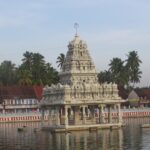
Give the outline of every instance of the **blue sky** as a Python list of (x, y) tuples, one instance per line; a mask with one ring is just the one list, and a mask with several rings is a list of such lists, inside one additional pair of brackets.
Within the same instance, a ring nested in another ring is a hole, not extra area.
[(87, 42), (89, 50), (96, 65), (98, 71), (108, 69), (108, 64), (113, 57), (119, 57), (126, 60), (126, 54), (130, 51), (134, 50), (138, 51), (139, 56), (143, 62), (141, 66), (141, 69), (143, 73), (140, 85), (143, 86), (150, 86), (150, 69), (149, 65), (150, 35), (150, 0), (0, 0), (0, 63), (4, 60), (10, 60), (17, 64), (21, 64), (22, 54), (26, 51), (39, 52), (45, 57), (48, 62), (52, 63), (53, 66), (56, 67), (56, 58), (61, 52), (66, 53), (67, 49), (67, 45), (70, 40), (72, 40), (75, 33), (74, 25), (75, 21), (79, 23), (79, 33), (81, 38)]

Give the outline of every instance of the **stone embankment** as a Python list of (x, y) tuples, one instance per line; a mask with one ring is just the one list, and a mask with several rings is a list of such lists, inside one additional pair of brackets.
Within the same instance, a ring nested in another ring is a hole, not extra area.
[[(38, 112), (39, 113), (35, 112), (37, 113), (24, 113), (4, 114), (0, 114), (0, 123), (7, 122), (28, 122), (41, 121), (42, 119), (42, 114)], [(122, 109), (122, 114), (123, 118), (135, 118), (146, 117), (150, 117), (150, 108), (145, 108), (141, 109)], [(118, 112), (114, 110), (112, 112), (112, 118), (117, 118), (118, 114)], [(44, 120), (47, 121), (48, 119), (48, 115), (47, 113), (44, 117)], [(105, 118), (109, 117), (108, 116), (108, 112), (106, 110), (105, 112)], [(98, 117), (95, 113), (95, 117), (97, 118)]]
[[(0, 123), (7, 122), (28, 122), (41, 121), (42, 117), (41, 113), (15, 113), (17, 114), (13, 113), (15, 114), (0, 114)], [(48, 121), (48, 117), (46, 114), (44, 117), (45, 122), (47, 119)]]
[[(135, 109), (121, 109), (123, 118), (135, 118), (146, 117), (150, 117), (150, 108), (137, 108), (139, 109), (133, 108)], [(112, 117), (115, 118), (119, 115), (118, 114), (116, 111), (112, 111)], [(105, 116), (107, 119), (108, 114), (109, 113), (105, 112)]]

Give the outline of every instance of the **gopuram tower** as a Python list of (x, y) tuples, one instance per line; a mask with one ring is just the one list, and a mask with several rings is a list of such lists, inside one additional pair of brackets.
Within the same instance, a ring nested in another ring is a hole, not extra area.
[[(96, 69), (88, 50), (86, 42), (80, 39), (79, 35), (76, 34), (74, 38), (68, 45), (68, 50), (63, 65), (59, 74), (60, 78), (60, 82), (56, 85), (46, 86), (44, 89), (43, 98), (40, 105), (43, 111), (48, 109), (49, 115), (48, 124), (47, 126), (58, 132), (65, 129), (66, 130), (88, 129), (92, 127), (98, 128), (116, 126), (120, 127), (122, 124), (122, 116), (120, 110), (120, 105), (123, 101), (118, 95), (118, 89), (116, 84), (99, 84)], [(112, 114), (112, 109), (115, 109), (117, 112), (117, 119), (113, 119)], [(104, 113), (107, 112), (107, 115)]]

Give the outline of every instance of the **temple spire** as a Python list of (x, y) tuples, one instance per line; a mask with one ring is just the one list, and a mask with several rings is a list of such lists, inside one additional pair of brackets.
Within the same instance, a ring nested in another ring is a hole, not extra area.
[(79, 25), (76, 21), (76, 23), (74, 23), (74, 27), (76, 31), (75, 36), (78, 36), (78, 31)]

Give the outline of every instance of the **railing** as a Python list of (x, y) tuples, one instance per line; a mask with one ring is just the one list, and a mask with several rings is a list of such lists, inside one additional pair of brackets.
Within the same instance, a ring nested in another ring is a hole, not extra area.
[(131, 112), (140, 111), (141, 112), (146, 111), (150, 111), (150, 107), (146, 107), (140, 108), (141, 107), (137, 108), (133, 108), (121, 109), (122, 112)]
[[(10, 109), (23, 108), (38, 108), (38, 105), (36, 104), (29, 104), (23, 105), (19, 104), (21, 105), (6, 105), (5, 104), (5, 109)], [(4, 107), (4, 106), (0, 105), (0, 109), (3, 109)]]
[[(125, 108), (121, 109), (121, 112), (139, 112), (150, 111), (150, 107), (146, 107), (140, 108), (141, 107), (137, 108)], [(117, 109), (112, 109), (112, 112), (117, 112)], [(106, 108), (104, 112), (108, 112), (108, 110)]]
[[(0, 113), (0, 122), (10, 122), (31, 121), (41, 121), (42, 113), (40, 112), (29, 112), (25, 113), (5, 113), (7, 114)], [(122, 114), (123, 118), (141, 117), (150, 117), (150, 108), (135, 108), (133, 109), (121, 109)], [(118, 113), (116, 109), (114, 110), (112, 110), (112, 117), (114, 118), (118, 117)], [(108, 118), (108, 111), (106, 110), (104, 111), (105, 117), (106, 118)], [(44, 120), (48, 120), (48, 113), (45, 113), (44, 118)], [(96, 119), (99, 116), (95, 116)], [(88, 121), (88, 116), (87, 118), (87, 123)], [(69, 123), (72, 124), (72, 122)]]
[(0, 113), (0, 117), (5, 117), (18, 116), (27, 116), (31, 115), (29, 116), (41, 115), (41, 113), (39, 112), (30, 112), (26, 113), (4, 113), (6, 114)]
[[(4, 122), (2, 123), (9, 122), (23, 122), (34, 121), (32, 122), (37, 121), (41, 121), (42, 119), (42, 114), (39, 112), (34, 112), (36, 113), (33, 112), (29, 113), (19, 113), (5, 114), (0, 114), (0, 123)], [(46, 114), (45, 113), (44, 118), (45, 121), (48, 120), (48, 115)]]

